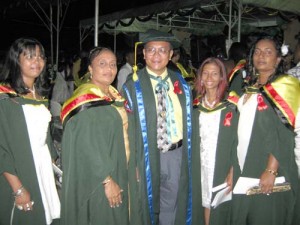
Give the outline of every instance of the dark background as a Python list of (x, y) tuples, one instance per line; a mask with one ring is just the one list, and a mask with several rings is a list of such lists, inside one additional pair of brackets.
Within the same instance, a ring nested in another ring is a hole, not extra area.
[[(2, 56), (13, 41), (17, 38), (24, 36), (34, 37), (41, 41), (45, 47), (49, 52), (51, 44), (51, 39), (50, 32), (46, 27), (45, 22), (48, 23), (44, 14), (40, 7), (42, 7), (45, 13), (49, 16), (50, 14), (50, 4), (52, 4), (53, 22), (56, 26), (57, 5), (57, 1), (47, 0), (1, 0), (0, 3), (0, 27), (1, 31), (0, 52)], [(79, 51), (79, 21), (83, 19), (93, 18), (95, 14), (95, 0), (70, 0), (70, 3), (67, 9), (67, 4), (68, 0), (61, 0), (61, 7), (62, 11), (60, 15), (60, 20), (62, 24), (60, 34), (60, 50), (74, 53)], [(131, 8), (155, 3), (157, 2), (162, 2), (158, 0), (121, 0), (117, 1), (113, 0), (99, 0), (99, 16), (122, 10), (130, 9)], [(111, 45), (113, 42), (113, 36), (103, 34), (99, 36), (99, 45)], [(94, 44), (93, 32), (84, 42), (84, 45), (88, 48)], [(56, 42), (56, 33), (54, 30), (53, 35), (54, 42)], [(44, 20), (43, 22), (35, 12), (35, 9)], [(63, 18), (65, 13), (65, 18)]]

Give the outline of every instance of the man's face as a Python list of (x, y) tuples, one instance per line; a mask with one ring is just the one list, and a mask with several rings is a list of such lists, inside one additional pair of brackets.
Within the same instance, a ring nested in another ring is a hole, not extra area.
[(159, 75), (161, 75), (165, 70), (168, 63), (171, 58), (173, 51), (169, 42), (163, 41), (151, 41), (146, 44), (143, 50), (144, 58), (147, 66), (150, 70)]

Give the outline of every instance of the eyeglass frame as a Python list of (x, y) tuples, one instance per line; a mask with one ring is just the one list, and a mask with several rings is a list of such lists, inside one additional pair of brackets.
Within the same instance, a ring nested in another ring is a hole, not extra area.
[(47, 57), (43, 55), (39, 55), (28, 53), (26, 54), (24, 54), (24, 58), (29, 61), (40, 60), (44, 61), (44, 63), (47, 59)]
[(144, 50), (145, 50), (145, 54), (150, 55), (148, 56), (152, 56), (156, 54), (157, 53), (161, 56), (165, 56), (171, 51), (173, 50), (171, 48), (167, 49), (164, 47), (157, 48), (153, 47), (145, 47)]

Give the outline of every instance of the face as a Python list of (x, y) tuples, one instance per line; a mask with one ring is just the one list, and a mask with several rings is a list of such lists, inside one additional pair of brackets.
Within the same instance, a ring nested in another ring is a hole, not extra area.
[(105, 88), (109, 87), (114, 80), (117, 73), (117, 61), (116, 57), (114, 53), (108, 50), (102, 50), (99, 55), (94, 58), (89, 67), (89, 71), (91, 75), (91, 82), (100, 87), (101, 88)]
[(274, 42), (270, 40), (260, 40), (256, 45), (253, 55), (253, 63), (255, 68), (260, 75), (270, 75), (274, 73), (281, 59), (277, 54)]
[(26, 84), (27, 82), (25, 81), (33, 81), (40, 75), (44, 68), (45, 64), (45, 56), (41, 53), (40, 49), (37, 45), (34, 51), (26, 51), (26, 50), (22, 53), (20, 54), (19, 58), (21, 74), (23, 79)]
[(218, 65), (214, 63), (207, 63), (203, 68), (203, 70), (201, 76), (201, 80), (206, 90), (214, 90), (216, 91), (221, 80), (221, 73), (220, 69)]
[(151, 41), (146, 44), (144, 49), (143, 50), (144, 58), (147, 65), (150, 70), (159, 75), (160, 75), (164, 72), (169, 61), (173, 53), (173, 49), (172, 51), (170, 43), (163, 41)]
[(134, 53), (129, 53), (126, 58), (126, 60), (132, 67), (134, 64)]

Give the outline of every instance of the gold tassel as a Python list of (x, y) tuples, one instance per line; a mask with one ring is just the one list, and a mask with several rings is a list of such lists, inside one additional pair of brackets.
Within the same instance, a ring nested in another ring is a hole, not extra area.
[(133, 68), (133, 81), (137, 81), (138, 80), (137, 71), (138, 70), (137, 63), (137, 48), (139, 44), (142, 44), (142, 42), (136, 42), (135, 45), (135, 60), (134, 58), (135, 62)]

